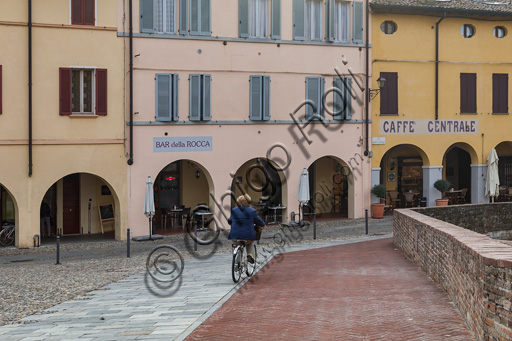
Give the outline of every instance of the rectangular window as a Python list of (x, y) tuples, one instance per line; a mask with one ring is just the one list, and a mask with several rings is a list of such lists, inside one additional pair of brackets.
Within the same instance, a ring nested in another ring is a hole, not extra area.
[(189, 79), (190, 85), (190, 94), (189, 117), (190, 121), (207, 121), (211, 120), (211, 75), (207, 74), (191, 74)]
[[(239, 37), (246, 38), (268, 38), (269, 27), (268, 12), (269, 0), (238, 0), (239, 6)], [(281, 39), (281, 0), (270, 0), (271, 12), (271, 24), (270, 30), (272, 39)]]
[(319, 120), (324, 119), (323, 97), (324, 93), (324, 86), (325, 82), (324, 77), (306, 77), (306, 120)]
[(318, 0), (306, 0), (305, 17), (305, 40), (322, 40), (322, 1)]
[(381, 72), (380, 77), (386, 80), (385, 84), (380, 93), (380, 115), (398, 115), (398, 86), (397, 79), (398, 81), (398, 76), (396, 72)]
[(178, 26), (177, 18), (179, 17), (179, 33), (182, 35), (211, 35), (211, 0), (140, 0), (140, 22), (141, 32), (145, 33), (176, 34)]
[(353, 11), (352, 15), (353, 19), (353, 28), (352, 39), (353, 43), (362, 43), (363, 41), (363, 2), (359, 1), (353, 1), (352, 3)]
[(179, 121), (178, 104), (179, 93), (178, 90), (179, 74), (156, 74), (156, 121)]
[(335, 14), (334, 15), (334, 41), (341, 42), (349, 42), (350, 36), (350, 25), (349, 27), (350, 19), (350, 5), (348, 2), (340, 1), (336, 1), (334, 5)]
[(190, 35), (211, 35), (211, 25), (210, 21), (211, 11), (211, 7), (210, 0), (189, 0), (190, 20), (190, 27), (189, 31)]
[(95, 25), (95, 0), (72, 0), (71, 3), (72, 8), (71, 9), (71, 23), (74, 25)]
[(508, 113), (508, 74), (493, 74), (493, 113)]
[(92, 69), (60, 68), (60, 92), (59, 96), (60, 102), (60, 115), (80, 114), (87, 115), (107, 115), (107, 69)]
[(335, 77), (333, 81), (333, 87), (334, 85), (333, 94), (333, 110), (332, 115), (334, 120), (352, 120), (352, 78), (348, 77)]
[(249, 30), (249, 36), (252, 38), (267, 38), (267, 25), (268, 27), (267, 19), (267, 15), (268, 11), (267, 6), (267, 0), (249, 0), (250, 5), (249, 12), (249, 21), (250, 25)]
[(270, 120), (270, 76), (263, 76), (255, 75), (250, 77), (250, 120)]
[(175, 34), (176, 32), (176, 4), (175, 0), (155, 0), (155, 12), (156, 22), (155, 29), (156, 33), (164, 34), (162, 33)]
[(476, 90), (476, 73), (460, 73), (460, 113), (477, 113)]

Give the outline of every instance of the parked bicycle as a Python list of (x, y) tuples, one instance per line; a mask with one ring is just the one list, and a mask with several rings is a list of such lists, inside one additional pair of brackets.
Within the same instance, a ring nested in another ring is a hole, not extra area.
[(248, 277), (252, 276), (255, 270), (257, 262), (257, 249), (256, 244), (253, 244), (253, 254), (252, 252), (253, 262), (248, 262), (245, 241), (240, 240), (233, 244), (233, 248), (232, 271), (232, 278), (235, 283), (238, 283), (244, 271)]
[(3, 246), (9, 246), (13, 244), (15, 240), (15, 227), (16, 226), (8, 224), (10, 225), (4, 225), (2, 226), (2, 230), (0, 232), (0, 244)]

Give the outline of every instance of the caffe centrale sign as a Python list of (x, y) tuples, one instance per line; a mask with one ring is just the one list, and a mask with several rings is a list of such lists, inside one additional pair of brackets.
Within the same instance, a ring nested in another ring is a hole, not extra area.
[(213, 150), (212, 136), (201, 136), (197, 137), (153, 137), (153, 152), (188, 152), (209, 151)]
[(405, 120), (401, 119), (388, 119), (386, 120), (380, 120), (380, 135), (409, 135), (416, 134), (420, 135), (441, 134), (474, 134), (478, 133), (478, 119), (441, 119), (437, 120), (427, 119)]

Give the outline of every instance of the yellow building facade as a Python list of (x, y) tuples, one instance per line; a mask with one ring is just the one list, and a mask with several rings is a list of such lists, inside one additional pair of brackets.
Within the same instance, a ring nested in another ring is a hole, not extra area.
[[(425, 196), (428, 206), (435, 205), (435, 199), (441, 198), (441, 193), (432, 186), (435, 181), (442, 178), (450, 181), (455, 193), (451, 203), (481, 203), (489, 200), (485, 195), (485, 183), (487, 172), (487, 158), (492, 148), (496, 148), (500, 161), (500, 181), (502, 186), (512, 186), (511, 169), (512, 148), (509, 130), (511, 126), (509, 78), (512, 71), (512, 35), (512, 6), (505, 4), (486, 4), (472, 1), (432, 2), (427, 3), (387, 1), (382, 0), (371, 3), (372, 19), (372, 85), (376, 90), (379, 78), (387, 79), (381, 92), (372, 99), (372, 185), (384, 183), (388, 191), (387, 202), (391, 204), (393, 194), (402, 193), (400, 205), (417, 206)], [(415, 194), (406, 196), (414, 199), (404, 199), (407, 192)]]
[[(117, 0), (75, 0), (23, 1), (0, 0), (0, 133), (0, 220), (3, 226), (15, 226), (16, 236), (15, 245), (19, 247), (32, 247), (44, 235), (71, 235), (103, 232), (119, 239), (125, 235), (126, 221), (126, 162), (124, 142), (125, 128), (124, 109), (124, 69), (123, 40), (117, 37)], [(104, 218), (109, 218), (103, 225), (98, 211), (101, 205), (104, 210)], [(49, 239), (42, 238), (42, 244)]]

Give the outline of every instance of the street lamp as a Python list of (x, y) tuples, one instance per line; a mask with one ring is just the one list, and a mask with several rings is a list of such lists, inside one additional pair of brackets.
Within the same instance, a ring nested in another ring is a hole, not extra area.
[(380, 93), (386, 82), (386, 79), (382, 77), (380, 77), (377, 79), (377, 83), (379, 88), (377, 89), (371, 89), (369, 90), (370, 94), (370, 101), (373, 99)]

